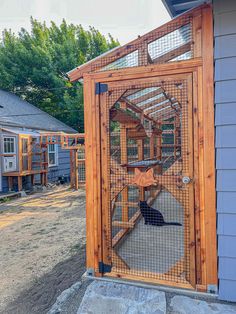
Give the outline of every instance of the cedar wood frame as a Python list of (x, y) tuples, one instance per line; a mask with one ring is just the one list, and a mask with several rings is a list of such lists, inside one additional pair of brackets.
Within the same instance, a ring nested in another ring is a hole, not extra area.
[[(217, 272), (216, 212), (215, 166), (214, 133), (214, 90), (213, 67), (213, 29), (212, 6), (207, 4), (185, 13), (193, 17), (193, 39), (195, 48), (193, 59), (162, 64), (150, 65), (111, 71), (92, 73), (91, 64), (97, 62), (97, 59), (73, 70), (69, 74), (71, 81), (76, 81), (83, 76), (84, 82), (85, 125), (86, 169), (86, 193), (87, 239), (87, 269), (95, 271), (95, 276), (103, 276), (98, 271), (99, 262), (103, 261), (102, 246), (103, 233), (101, 197), (102, 193), (101, 152), (101, 140), (100, 127), (102, 112), (100, 105), (103, 95), (95, 95), (95, 83), (101, 83), (121, 84), (126, 80), (132, 80), (157, 76), (184, 74), (191, 74), (193, 79), (193, 93), (194, 163), (195, 174), (194, 178), (195, 190), (195, 243), (192, 244), (196, 253), (196, 287), (186, 285), (147, 278), (139, 278), (129, 275), (111, 274), (111, 276), (127, 279), (139, 280), (151, 283), (163, 284), (202, 291), (209, 291), (212, 286), (216, 287), (218, 283)], [(147, 34), (132, 42), (141, 41), (149, 35)], [(120, 47), (118, 52), (123, 53), (125, 47)], [(158, 28), (164, 30), (168, 23)], [(113, 50), (109, 55), (114, 55)], [(178, 17), (173, 20), (178, 21)]]

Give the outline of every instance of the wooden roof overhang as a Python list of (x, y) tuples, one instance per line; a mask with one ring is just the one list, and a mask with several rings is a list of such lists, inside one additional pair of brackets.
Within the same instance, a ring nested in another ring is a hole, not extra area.
[(184, 27), (190, 24), (191, 28), (190, 31), (191, 33), (199, 31), (200, 26), (199, 23), (202, 9), (210, 5), (207, 4), (203, 4), (198, 7), (188, 11), (171, 20), (169, 22), (126, 44), (113, 49), (81, 65), (72, 70), (67, 73), (70, 81), (73, 82), (83, 79), (84, 74), (99, 71), (113, 70), (118, 69), (114, 66), (112, 66), (113, 63), (118, 61), (125, 57), (129, 57), (132, 53), (137, 52), (137, 64), (132, 64), (131, 67), (153, 64), (160, 64), (172, 61), (174, 61), (186, 53), (191, 53), (192, 58), (196, 56), (199, 49), (199, 43), (195, 43), (195, 38), (189, 36), (186, 41), (180, 41), (171, 48), (165, 49), (156, 55), (152, 55), (151, 45), (155, 45), (158, 40), (163, 40), (165, 36), (169, 36), (169, 40), (173, 39), (177, 39), (172, 37), (176, 35), (176, 30), (180, 34), (188, 31)]
[[(130, 68), (134, 69), (138, 67), (156, 65), (180, 63), (184, 60), (201, 58), (202, 54), (201, 45), (201, 37), (202, 27), (201, 22), (202, 10), (210, 5), (203, 4), (175, 18), (169, 22), (134, 40), (123, 46), (115, 48), (88, 62), (79, 66), (71, 71), (67, 73), (71, 82), (75, 82), (84, 78), (84, 75), (101, 72), (114, 73), (125, 68)], [(136, 113), (142, 113), (144, 117), (150, 121), (157, 123), (161, 120), (166, 120), (178, 115), (181, 109), (181, 105), (178, 101), (180, 90), (178, 85), (173, 85), (168, 89), (168, 83), (165, 87), (161, 86), (149, 93), (145, 92), (145, 88), (140, 88), (128, 89), (125, 93), (119, 100), (125, 102), (128, 108)]]

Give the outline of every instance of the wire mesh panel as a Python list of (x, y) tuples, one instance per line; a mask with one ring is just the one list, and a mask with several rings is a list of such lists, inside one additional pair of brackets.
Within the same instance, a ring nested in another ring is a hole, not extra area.
[(108, 216), (107, 227), (109, 236), (104, 240), (112, 261), (112, 271), (121, 275), (124, 274), (134, 276), (138, 278), (142, 277), (186, 284), (191, 281), (193, 268), (190, 247), (191, 243), (189, 218), (193, 209), (193, 200), (191, 196), (192, 185), (188, 182), (188, 176), (191, 172), (192, 157), (191, 152), (191, 110), (189, 99), (189, 87), (187, 79), (164, 79), (156, 78), (150, 83), (131, 84), (118, 88), (110, 88), (106, 94), (105, 107), (107, 121), (105, 122), (108, 132), (104, 140), (107, 154), (103, 159), (102, 167), (106, 174), (106, 185)]
[(185, 60), (193, 58), (194, 44), (192, 37), (192, 16), (184, 16), (177, 21), (166, 24), (164, 28), (157, 29), (143, 36), (142, 40), (132, 42), (129, 44), (120, 48), (117, 54), (113, 53), (102, 56), (91, 65), (91, 71), (104, 71), (135, 67), (150, 64), (160, 64), (175, 61)]
[(80, 146), (78, 150), (78, 183), (81, 184), (85, 183), (86, 178), (85, 171), (85, 146), (84, 144)]

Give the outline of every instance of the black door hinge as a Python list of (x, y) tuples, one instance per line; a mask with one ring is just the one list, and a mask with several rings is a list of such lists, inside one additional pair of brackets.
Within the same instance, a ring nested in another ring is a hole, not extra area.
[(107, 273), (111, 272), (112, 266), (110, 265), (104, 264), (103, 262), (99, 262), (99, 273)]
[(97, 83), (95, 85), (95, 94), (97, 95), (102, 93), (107, 92), (108, 88), (108, 85), (107, 84)]

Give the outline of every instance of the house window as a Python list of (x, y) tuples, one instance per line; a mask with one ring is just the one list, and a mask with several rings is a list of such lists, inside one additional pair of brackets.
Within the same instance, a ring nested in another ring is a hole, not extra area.
[(15, 144), (15, 138), (13, 137), (4, 137), (3, 141), (4, 141), (3, 153), (6, 154), (14, 154), (16, 153)]
[(49, 144), (48, 147), (48, 163), (49, 167), (53, 166), (57, 166), (58, 164), (58, 148), (57, 144)]

